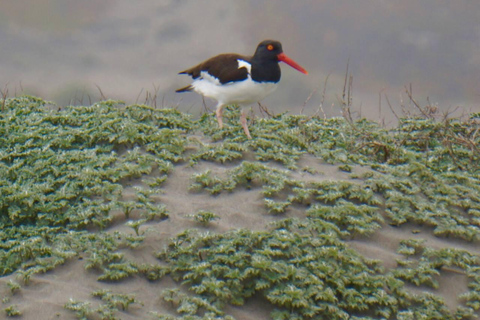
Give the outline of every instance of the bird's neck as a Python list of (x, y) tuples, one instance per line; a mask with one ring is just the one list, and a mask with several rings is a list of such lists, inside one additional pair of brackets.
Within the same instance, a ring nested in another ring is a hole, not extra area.
[(251, 75), (253, 80), (259, 82), (279, 82), (281, 74), (279, 65), (277, 61), (272, 61), (270, 58), (269, 60), (265, 59), (256, 59), (254, 56), (251, 61), (252, 68)]

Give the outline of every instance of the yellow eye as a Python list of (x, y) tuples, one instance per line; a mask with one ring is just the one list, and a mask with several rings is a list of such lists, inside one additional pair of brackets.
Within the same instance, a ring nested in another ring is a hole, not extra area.
[(270, 44), (268, 45), (267, 46), (267, 50), (272, 51), (274, 48), (275, 47), (271, 44)]

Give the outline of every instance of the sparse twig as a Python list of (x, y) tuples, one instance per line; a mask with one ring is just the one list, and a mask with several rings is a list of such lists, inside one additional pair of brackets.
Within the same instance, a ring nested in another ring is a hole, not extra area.
[(379, 92), (378, 97), (379, 101), (378, 102), (378, 109), (379, 117), (379, 121), (381, 120), (382, 112), (382, 98), (381, 100), (382, 92), (386, 89), (384, 88)]
[[(319, 108), (315, 114), (312, 116), (315, 116), (320, 111), (322, 112), (324, 120), (326, 119), (326, 115), (324, 109), (323, 110), (323, 105), (325, 100), (326, 90), (328, 79), (330, 75), (331, 74), (328, 74), (325, 79), (324, 83), (324, 87), (322, 93), (321, 102), (320, 100)], [(305, 101), (303, 105), (301, 110), (301, 114), (303, 114), (304, 109), (306, 105), (308, 102), (312, 97), (320, 88), (320, 86), (317, 87), (317, 88), (312, 91)]]
[(152, 98), (152, 105), (154, 108), (155, 110), (157, 107), (157, 99), (158, 93), (160, 88), (153, 83), (152, 85), (154, 89), (154, 94)]
[(423, 109), (416, 101), (413, 97), (412, 86), (411, 82), (409, 86), (410, 87), (405, 86), (405, 90), (407, 95), (410, 100), (414, 105), (421, 113), (425, 118), (432, 118), (432, 116), (426, 113)]
[(322, 97), (320, 102), (319, 109), (323, 114), (324, 118), (325, 121), (326, 119), (326, 114), (323, 108), (324, 100), (325, 102), (326, 91), (328, 80), (330, 76), (330, 72), (325, 79), (324, 86), (324, 88), (322, 92)]
[(138, 104), (138, 101), (140, 97), (143, 92), (144, 88), (141, 88), (140, 92), (139, 93), (136, 98), (135, 103), (136, 104)]
[(460, 107), (461, 106), (458, 106), (453, 109), (454, 110), (447, 109), (447, 111), (443, 113), (442, 119), (443, 117), (443, 121), (445, 121), (449, 118), (451, 114), (455, 113)]
[(320, 86), (317, 87), (313, 90), (311, 92), (307, 98), (304, 102), (301, 109), (300, 114), (303, 114), (304, 109), (306, 105), (312, 97), (320, 88)]
[(84, 97), (86, 92), (86, 89), (84, 85), (82, 92), (81, 99), (80, 97), (81, 101), (80, 104), (83, 104)]
[(204, 108), (204, 112), (207, 113), (211, 112), (210, 111), (209, 108), (208, 108), (206, 103), (205, 100), (204, 96), (202, 96), (202, 103)]
[(341, 101), (342, 107), (342, 114), (345, 119), (352, 125), (353, 125), (353, 118), (351, 112), (352, 98), (353, 79), (353, 75), (349, 74), (349, 63), (350, 57), (347, 62), (346, 70), (345, 74), (344, 85), (342, 93), (342, 97)]
[(155, 110), (157, 107), (157, 100), (159, 89), (160, 88), (153, 83), (152, 85), (153, 87), (153, 95), (151, 91), (146, 91), (145, 95), (145, 99), (144, 103), (145, 105), (149, 105), (153, 107)]
[(8, 95), (8, 84), (9, 83), (5, 84), (4, 89), (0, 91), (2, 98), (2, 102), (1, 111), (4, 112), (5, 110), (6, 98)]
[(103, 93), (103, 92), (98, 84), (95, 84), (95, 85), (97, 88), (100, 94), (100, 98), (102, 102), (103, 101), (107, 100), (106, 96)]
[(259, 106), (259, 109), (263, 115), (264, 112), (267, 116), (272, 117), (275, 115), (273, 114), (269, 111), (267, 107), (263, 106), (260, 102), (257, 102)]
[(382, 150), (384, 152), (383, 157), (383, 162), (386, 163), (390, 157), (390, 152), (388, 148), (388, 146), (383, 143), (375, 141), (370, 141), (372, 142), (366, 142), (356, 148), (352, 151), (352, 153), (356, 153), (360, 150), (368, 146), (371, 146), (375, 148), (378, 155), (378, 151)]
[(348, 75), (349, 63), (350, 58), (348, 58), (346, 68), (346, 70), (344, 78), (344, 84), (342, 94), (342, 99), (344, 104), (345, 104), (345, 100), (347, 84)]
[(397, 121), (400, 119), (400, 118), (395, 111), (392, 106), (387, 95), (386, 94), (384, 95), (387, 102), (387, 104), (394, 115), (396, 117)]
[(86, 93), (86, 89), (85, 86), (84, 86), (81, 92), (81, 96), (79, 97), (78, 98), (79, 93), (79, 89), (77, 88), (76, 88), (74, 96), (71, 101), (74, 101), (74, 103), (71, 102), (71, 104), (75, 104), (82, 105), (83, 103), (84, 97)]

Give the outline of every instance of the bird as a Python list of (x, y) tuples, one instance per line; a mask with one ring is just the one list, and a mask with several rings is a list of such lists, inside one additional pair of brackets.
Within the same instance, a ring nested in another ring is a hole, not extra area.
[(175, 91), (179, 93), (193, 91), (205, 97), (211, 98), (217, 101), (216, 116), (219, 127), (223, 129), (223, 122), (222, 118), (223, 108), (228, 105), (237, 105), (242, 107), (240, 121), (246, 135), (251, 140), (251, 136), (247, 125), (246, 114), (244, 108), (255, 102), (259, 102), (275, 90), (280, 79), (281, 73), (279, 62), (283, 62), (305, 74), (309, 74), (306, 70), (284, 53), (280, 42), (275, 40), (265, 40), (259, 43), (253, 56), (248, 56), (232, 53), (219, 54), (193, 67), (178, 73), (191, 76), (193, 80), (191, 84)]

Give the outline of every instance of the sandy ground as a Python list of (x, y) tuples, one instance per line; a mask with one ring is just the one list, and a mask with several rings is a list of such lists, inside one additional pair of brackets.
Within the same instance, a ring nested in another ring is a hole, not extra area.
[[(215, 232), (223, 232), (230, 229), (245, 228), (262, 231), (269, 222), (287, 217), (301, 217), (305, 215), (304, 209), (292, 207), (288, 209), (286, 213), (279, 215), (268, 214), (259, 188), (248, 190), (240, 187), (231, 193), (223, 193), (214, 196), (206, 192), (189, 192), (192, 174), (210, 169), (215, 174), (220, 176), (235, 164), (216, 164), (208, 162), (202, 162), (191, 167), (188, 163), (176, 165), (162, 188), (163, 192), (155, 196), (166, 205), (170, 216), (164, 221), (150, 223), (141, 227), (141, 232), (146, 231), (146, 238), (143, 244), (133, 250), (125, 250), (126, 255), (139, 263), (155, 263), (154, 253), (162, 249), (169, 238), (174, 236), (186, 228), (201, 228)], [(11, 278), (21, 283), (14, 274), (0, 279), (0, 296), (9, 298), (8, 304), (16, 304), (22, 315), (21, 319), (76, 319), (74, 313), (65, 309), (63, 305), (71, 299), (82, 301), (90, 301), (94, 307), (100, 300), (91, 297), (91, 292), (103, 288), (118, 292), (135, 294), (139, 304), (132, 304), (126, 312), (118, 312), (117, 317), (121, 319), (150, 319), (149, 311), (155, 311), (160, 313), (171, 312), (170, 306), (162, 301), (160, 294), (163, 289), (177, 286), (168, 276), (157, 282), (150, 282), (138, 275), (117, 283), (97, 282), (98, 272), (84, 269), (84, 261), (76, 258), (50, 272), (33, 277), (28, 285), (22, 285), (21, 289), (13, 295), (8, 291), (6, 284)], [(464, 249), (480, 254), (480, 250), (476, 244), (456, 240), (435, 238), (430, 230), (408, 225), (396, 228), (385, 224), (378, 232), (367, 238), (348, 241), (351, 247), (367, 257), (381, 260), (387, 269), (396, 266), (395, 260), (401, 257), (396, 251), (400, 240), (416, 238), (427, 239), (426, 245), (437, 248), (449, 246)], [(335, 166), (323, 163), (311, 156), (303, 156), (298, 164), (298, 170), (294, 173), (295, 179), (316, 180), (328, 179), (349, 180), (349, 174), (340, 170)], [(460, 272), (446, 269), (441, 271), (440, 288), (434, 292), (444, 297), (448, 306), (453, 309), (458, 305), (457, 296), (461, 293), (467, 291), (467, 277)], [(261, 298), (253, 298), (242, 307), (228, 307), (226, 311), (238, 320), (257, 319), (268, 319), (272, 307)], [(222, 217), (204, 228), (185, 216), (200, 210), (212, 211)], [(117, 230), (132, 233), (132, 229), (124, 225), (125, 218), (118, 214), (108, 232)], [(312, 174), (301, 170), (307, 166), (314, 169), (319, 173)], [(358, 173), (368, 169), (356, 166), (353, 171)], [(2, 310), (7, 305), (4, 300)], [(6, 317), (2, 311), (0, 318)]]

